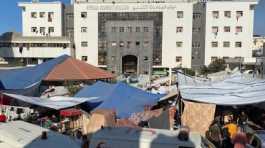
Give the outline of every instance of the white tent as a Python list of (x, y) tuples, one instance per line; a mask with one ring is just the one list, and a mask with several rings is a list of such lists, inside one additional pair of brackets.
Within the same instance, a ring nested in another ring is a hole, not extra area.
[(68, 97), (58, 96), (47, 98), (32, 97), (19, 95), (15, 94), (12, 94), (4, 93), (5, 95), (10, 96), (10, 97), (27, 103), (36, 105), (53, 109), (59, 110), (61, 109), (70, 107), (75, 106), (90, 100), (97, 99), (96, 97), (84, 98)]
[(214, 104), (221, 105), (240, 105), (255, 104), (265, 102), (265, 79), (261, 79), (255, 78), (238, 73), (233, 74), (227, 77), (223, 80), (219, 81), (201, 80), (178, 73), (177, 77), (178, 79), (181, 95), (184, 99), (194, 101)]
[[(42, 128), (38, 126), (21, 121), (14, 121), (12, 122), (4, 123), (0, 123), (0, 147), (7, 148), (79, 148), (80, 146), (71, 139), (71, 138), (61, 134), (53, 132), (47, 129)], [(47, 139), (43, 140), (40, 138), (43, 131), (47, 131)]]

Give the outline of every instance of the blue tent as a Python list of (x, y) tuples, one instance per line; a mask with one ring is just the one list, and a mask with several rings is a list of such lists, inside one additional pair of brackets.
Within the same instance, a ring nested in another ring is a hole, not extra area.
[(91, 109), (93, 109), (102, 103), (106, 97), (107, 96), (109, 95), (114, 87), (114, 84), (107, 83), (100, 81), (99, 81), (94, 84), (89, 86), (86, 86), (79, 91), (74, 97), (86, 98), (89, 97), (97, 97), (97, 99), (90, 100), (85, 104)]
[(28, 67), (16, 69), (6, 70), (1, 70), (0, 73), (0, 90), (4, 91), (8, 91), (12, 90), (13, 91), (18, 90), (18, 92), (21, 91), (34, 87), (39, 85), (43, 78), (58, 64), (62, 62), (69, 57), (66, 55), (64, 55), (59, 57), (48, 61), (36, 66), (32, 67)]
[(121, 82), (117, 83), (117, 85), (116, 83), (106, 96), (103, 96), (104, 100), (103, 103), (98, 106), (97, 109), (112, 109), (116, 111), (118, 119), (119, 118), (126, 118), (130, 117), (133, 113), (141, 112), (144, 111), (144, 107), (147, 105), (154, 106), (163, 95), (151, 94), (153, 93), (146, 92), (140, 89), (133, 87)]

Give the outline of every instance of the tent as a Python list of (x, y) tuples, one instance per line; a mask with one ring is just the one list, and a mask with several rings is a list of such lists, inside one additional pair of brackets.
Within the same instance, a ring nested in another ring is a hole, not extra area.
[(50, 60), (39, 65), (32, 67), (28, 67), (16, 69), (2, 70), (0, 72), (0, 90), (22, 90), (33, 87), (33, 86), (38, 85), (39, 85), (42, 79), (45, 78), (48, 73), (58, 64), (64, 61), (68, 56), (64, 55), (62, 56), (61, 56), (52, 60)]
[(16, 94), (12, 94), (4, 93), (4, 95), (6, 95), (10, 97), (27, 103), (36, 105), (53, 109), (58, 110), (75, 106), (90, 100), (97, 99), (92, 97), (86, 98), (77, 98), (69, 97), (57, 96), (48, 98), (44, 98), (34, 97), (18, 95)]
[(186, 100), (213, 104), (230, 106), (235, 105), (242, 105), (255, 104), (265, 102), (265, 79), (254, 78), (250, 76), (241, 74), (239, 72), (226, 77), (224, 80), (213, 81), (207, 80), (202, 80), (195, 78), (190, 77), (180, 73), (177, 74), (178, 81), (181, 94), (182, 98)]
[(93, 103), (97, 103), (96, 109), (108, 109), (115, 110), (119, 118), (127, 118), (133, 113), (140, 112), (144, 111), (144, 107), (147, 106), (152, 106), (156, 104), (163, 95), (153, 94), (134, 87), (133, 87), (121, 82), (115, 84), (111, 84), (98, 81), (100, 82), (98, 82), (91, 86), (87, 86), (85, 87), (76, 94), (75, 97), (97, 97), (97, 99), (91, 100), (88, 101), (89, 104)]
[(115, 110), (118, 118), (126, 118), (130, 117), (133, 113), (140, 112), (144, 111), (145, 106), (152, 106), (156, 104), (163, 95), (151, 94), (153, 93), (146, 92), (140, 89), (133, 87), (121, 82), (117, 83), (117, 85), (116, 83), (108, 94), (102, 97), (104, 99), (103, 103), (98, 106), (97, 109), (110, 109)]
[[(48, 148), (46, 147), (53, 148), (80, 148), (79, 144), (69, 137), (40, 127), (39, 126), (28, 123), (21, 121), (11, 121), (13, 122), (4, 123), (0, 123), (0, 147), (3, 148)], [(47, 132), (47, 139), (41, 139), (41, 135), (43, 131)]]
[(79, 60), (78, 60), (66, 55), (64, 55), (57, 58), (48, 61), (36, 66), (32, 67), (19, 68), (19, 69), (0, 70), (0, 90), (4, 92), (11, 93), (21, 94), (26, 95), (33, 95), (39, 88), (39, 86), (42, 81), (49, 82), (53, 82), (76, 81), (86, 81), (102, 79), (110, 79), (114, 77), (111, 73), (108, 72)]
[(111, 73), (91, 65), (85, 62), (75, 59), (71, 57), (68, 57), (66, 60), (59, 64), (53, 69), (52, 68), (51, 72), (42, 80), (50, 82), (53, 81), (59, 82), (62, 81), (87, 81), (92, 80), (107, 79), (111, 79), (115, 76), (111, 74)]
[(79, 91), (74, 97), (79, 97), (83, 98), (90, 97), (97, 97), (93, 100), (91, 100), (85, 104), (89, 107), (91, 109), (95, 108), (103, 102), (107, 95), (111, 93), (112, 89), (114, 88), (114, 84), (107, 83), (100, 81), (99, 81), (94, 84), (89, 86), (86, 86)]

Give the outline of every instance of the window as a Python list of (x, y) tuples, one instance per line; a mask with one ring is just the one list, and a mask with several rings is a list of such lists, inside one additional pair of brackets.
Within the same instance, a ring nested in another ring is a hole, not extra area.
[(54, 13), (52, 12), (48, 12), (48, 22), (52, 22), (54, 15)]
[(37, 33), (37, 27), (31, 27), (31, 32)]
[(130, 48), (132, 42), (131, 41), (127, 41), (127, 48)]
[(82, 56), (81, 60), (83, 61), (87, 61), (87, 56)]
[(149, 28), (147, 27), (145, 27), (143, 28), (144, 32), (149, 32)]
[(219, 58), (216, 57), (211, 57), (211, 62), (215, 61)]
[(117, 32), (117, 27), (113, 27), (115, 26), (111, 27), (111, 32)]
[(31, 12), (31, 17), (33, 18), (37, 18), (37, 12)]
[(124, 27), (120, 27), (119, 30), (119, 32), (124, 32)]
[(87, 32), (87, 27), (81, 27), (81, 32), (83, 33)]
[(201, 13), (193, 13), (193, 19), (199, 19), (201, 17)]
[(230, 32), (230, 26), (225, 26), (224, 28), (224, 32)]
[(87, 47), (88, 45), (89, 44), (85, 41), (81, 42), (81, 44), (82, 47)]
[(177, 27), (176, 30), (177, 34), (179, 32), (183, 32), (183, 27)]
[(192, 45), (193, 48), (200, 48), (200, 42), (193, 42)]
[(111, 46), (117, 46), (117, 45), (116, 41), (112, 41), (111, 44)]
[(200, 32), (201, 28), (199, 27), (194, 27), (193, 30), (193, 32)]
[(149, 41), (144, 41), (144, 46), (147, 47), (149, 45)]
[(211, 45), (213, 47), (218, 47), (218, 42), (214, 41), (216, 42), (212, 42)]
[(224, 16), (227, 18), (231, 18), (231, 11), (224, 11)]
[(230, 42), (228, 41), (224, 41), (223, 43), (223, 47), (230, 47)]
[(218, 27), (217, 26), (213, 26), (212, 29), (212, 33), (218, 33)]
[(54, 27), (49, 27), (48, 29), (48, 33), (53, 33), (54, 31)]
[(242, 26), (236, 26), (236, 33), (242, 32)]
[(119, 44), (120, 47), (124, 47), (124, 42), (122, 41), (120, 41)]
[(177, 11), (177, 18), (183, 18), (184, 16), (184, 15), (183, 11)]
[(242, 42), (235, 42), (235, 47), (239, 48), (242, 47)]
[(87, 12), (81, 12), (81, 18), (87, 18)]
[(45, 34), (45, 27), (40, 27), (40, 34), (46, 35)]
[(243, 16), (243, 11), (236, 11), (236, 18), (238, 19)]
[(213, 18), (218, 19), (219, 17), (219, 11), (214, 11), (212, 12)]
[(183, 42), (176, 42), (176, 47), (182, 47)]
[(140, 45), (140, 41), (136, 41), (135, 45), (136, 43), (136, 46), (138, 46)]
[(40, 18), (46, 17), (45, 16), (45, 12), (40, 12), (39, 14)]
[(148, 56), (144, 56), (144, 61), (148, 61)]
[(141, 31), (140, 27), (136, 27), (136, 32), (140, 32)]
[(132, 32), (132, 27), (130, 26), (127, 27), (127, 32)]
[(182, 62), (182, 57), (180, 56), (176, 56), (176, 62)]

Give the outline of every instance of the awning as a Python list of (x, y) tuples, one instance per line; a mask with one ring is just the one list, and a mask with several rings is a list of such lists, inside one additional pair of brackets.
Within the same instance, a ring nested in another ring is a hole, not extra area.
[(10, 96), (10, 97), (27, 103), (36, 105), (53, 109), (58, 110), (75, 106), (85, 102), (91, 100), (95, 99), (95, 97), (81, 98), (68, 97), (58, 96), (47, 98), (32, 97), (19, 95), (13, 94), (4, 93), (4, 95)]
[(71, 109), (65, 109), (60, 111), (60, 116), (68, 117), (79, 116), (83, 113), (79, 110), (74, 108), (69, 108)]
[(210, 81), (204, 80), (202, 81), (196, 78), (194, 78), (178, 73), (178, 79), (181, 96), (186, 100), (188, 100), (200, 102), (221, 105), (229, 105), (227, 106), (236, 105), (240, 105), (255, 104), (265, 102), (265, 79), (260, 79), (238, 73), (229, 76), (221, 81)]

